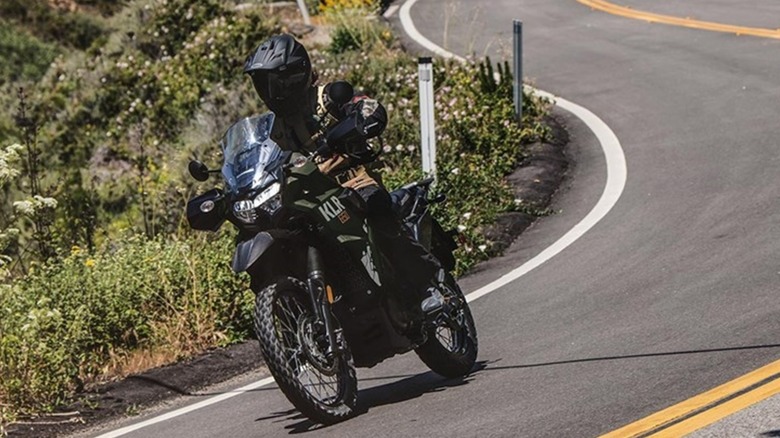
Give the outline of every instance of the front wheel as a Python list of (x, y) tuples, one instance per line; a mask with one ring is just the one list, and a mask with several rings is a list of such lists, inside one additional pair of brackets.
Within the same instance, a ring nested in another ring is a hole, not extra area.
[(478, 349), (477, 335), (474, 321), (467, 303), (461, 290), (452, 276), (448, 273), (445, 282), (446, 288), (441, 292), (445, 297), (446, 304), (443, 310), (427, 328), (427, 341), (414, 350), (420, 358), (432, 371), (445, 377), (454, 378), (469, 375), (476, 361)]
[(311, 307), (306, 285), (295, 278), (282, 278), (257, 293), (255, 303), (254, 325), (264, 359), (282, 392), (299, 411), (313, 421), (324, 424), (332, 424), (354, 416), (357, 396), (357, 380), (354, 366), (348, 350), (338, 355), (329, 355), (325, 353), (328, 347), (324, 329), (317, 321)]

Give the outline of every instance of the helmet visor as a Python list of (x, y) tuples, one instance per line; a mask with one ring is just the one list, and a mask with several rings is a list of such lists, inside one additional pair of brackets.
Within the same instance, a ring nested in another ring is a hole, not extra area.
[(309, 78), (306, 71), (290, 72), (261, 71), (252, 72), (252, 78), (254, 86), (258, 94), (267, 105), (273, 106), (273, 102), (282, 102), (292, 97), (301, 95), (301, 92), (307, 90), (309, 83)]

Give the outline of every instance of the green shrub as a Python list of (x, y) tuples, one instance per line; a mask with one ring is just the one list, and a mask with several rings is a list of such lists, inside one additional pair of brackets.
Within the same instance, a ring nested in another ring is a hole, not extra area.
[[(246, 54), (277, 28), (273, 20), (252, 9), (240, 12), (221, 6), (219, 2), (200, 2), (188, 0), (172, 0), (148, 10), (134, 3), (132, 16), (141, 22), (123, 26), (136, 30), (120, 36), (123, 44), (116, 44), (114, 34), (104, 50), (69, 58), (58, 58), (37, 89), (35, 115), (46, 122), (41, 131), (41, 142), (47, 145), (45, 158), (53, 177), (62, 182), (78, 182), (75, 192), (89, 192), (96, 197), (77, 196), (84, 209), (96, 209), (93, 221), (85, 222), (68, 214), (79, 211), (79, 204), (70, 203), (71, 208), (61, 210), (57, 223), (116, 229), (126, 225), (143, 226), (144, 218), (153, 220), (143, 229), (150, 234), (176, 231), (182, 218), (168, 213), (167, 206), (182, 202), (180, 171), (168, 161), (175, 154), (179, 136), (209, 96), (221, 90), (234, 87), (244, 79), (241, 70)], [(86, 229), (71, 229), (59, 230), (65, 247), (73, 244), (92, 246), (88, 239), (76, 240), (95, 234)], [(61, 184), (57, 196), (64, 199), (74, 193), (73, 185)], [(74, 176), (73, 170), (90, 166), (88, 174)], [(185, 24), (175, 27), (177, 13)], [(125, 13), (117, 15), (116, 20), (127, 20)], [(155, 46), (157, 51), (147, 50), (146, 46)]]
[(6, 83), (17, 81), (37, 81), (42, 77), (55, 57), (58, 51), (55, 45), (45, 43), (33, 36), (13, 26), (4, 20), (0, 20), (0, 57), (3, 61), (0, 65), (0, 86)]
[(61, 402), (74, 390), (102, 375), (113, 358), (137, 349), (170, 348), (181, 354), (190, 354), (215, 345), (223, 345), (248, 336), (251, 324), (248, 310), (251, 300), (247, 285), (229, 269), (232, 239), (224, 234), (213, 238), (200, 236), (185, 240), (170, 239), (149, 241), (135, 236), (119, 239), (94, 255), (74, 246), (69, 256), (57, 263), (38, 267), (23, 281), (0, 287), (0, 364), (0, 403), (25, 408), (53, 406)]
[(353, 7), (331, 6), (324, 9), (325, 20), (332, 25), (331, 40), (328, 51), (334, 54), (340, 54), (350, 51), (361, 51), (366, 52), (378, 49), (386, 49), (392, 46), (394, 42), (394, 38), (389, 28), (386, 24), (378, 22), (375, 15), (376, 7), (370, 6)]
[(126, 5), (129, 0), (76, 0), (76, 3), (82, 6), (86, 6), (91, 8), (95, 8), (103, 15), (110, 15), (116, 12)]
[(0, 5), (0, 15), (22, 27), (29, 30), (38, 37), (46, 41), (75, 49), (84, 50), (90, 47), (94, 41), (105, 33), (101, 19), (91, 15), (74, 12), (63, 11), (55, 8), (45, 0), (4, 0)]

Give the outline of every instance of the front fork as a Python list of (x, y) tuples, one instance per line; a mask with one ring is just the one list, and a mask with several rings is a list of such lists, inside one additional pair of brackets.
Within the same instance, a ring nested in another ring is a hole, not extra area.
[(329, 358), (341, 353), (344, 351), (341, 329), (337, 329), (331, 309), (333, 296), (325, 282), (324, 265), (321, 252), (317, 249), (313, 247), (309, 247), (307, 257), (307, 264), (308, 278), (307, 285), (313, 311), (317, 317), (317, 321), (323, 324), (328, 342), (328, 347), (325, 353)]

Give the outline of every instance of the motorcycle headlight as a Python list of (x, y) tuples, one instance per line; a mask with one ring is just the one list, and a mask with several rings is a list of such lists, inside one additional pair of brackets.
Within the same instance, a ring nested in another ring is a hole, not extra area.
[(236, 217), (245, 222), (250, 223), (256, 221), (258, 217), (258, 209), (262, 209), (266, 213), (271, 214), (275, 213), (281, 206), (281, 184), (276, 181), (252, 199), (248, 200), (237, 201), (233, 206)]

